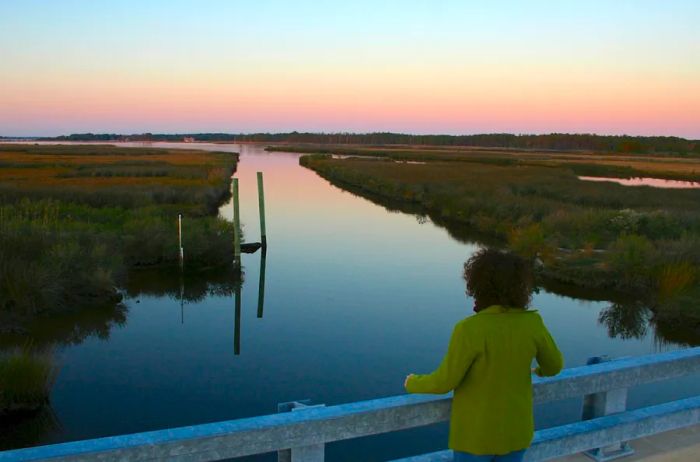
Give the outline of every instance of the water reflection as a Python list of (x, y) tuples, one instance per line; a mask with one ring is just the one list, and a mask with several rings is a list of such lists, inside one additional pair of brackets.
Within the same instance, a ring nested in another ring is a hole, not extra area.
[(259, 279), (257, 317), (262, 319), (263, 315), (264, 304), (265, 286), (265, 281), (266, 259), (267, 247), (263, 246), (261, 253), (260, 267), (259, 272)]
[(615, 302), (600, 312), (598, 320), (600, 324), (606, 326), (609, 337), (626, 340), (631, 339), (641, 339), (647, 336), (650, 332), (653, 333), (655, 342), (659, 345), (672, 345), (695, 346), (699, 345), (700, 332), (699, 327), (682, 309), (678, 312), (672, 312), (672, 308), (662, 303), (651, 303), (640, 300), (627, 300), (623, 302)]
[[(234, 355), (240, 355), (241, 349), (241, 284), (236, 289), (234, 295)], [(258, 288), (257, 318), (263, 318), (264, 308), (265, 282), (265, 275), (267, 252), (267, 246), (262, 246), (260, 258), (260, 264)]]
[(241, 323), (241, 291), (239, 286), (235, 293), (235, 299), (234, 332), (234, 355), (240, 355), (240, 345)]
[(33, 346), (39, 349), (51, 348), (55, 346), (79, 345), (87, 338), (93, 336), (103, 340), (109, 339), (111, 330), (116, 327), (122, 327), (126, 324), (128, 309), (124, 304), (118, 304), (114, 306), (101, 306), (69, 313), (55, 314), (50, 317), (39, 317), (26, 321), (21, 331), (0, 335), (0, 348), (5, 349), (20, 347), (30, 341)]
[(607, 308), (602, 310), (599, 315), (599, 323), (607, 326), (608, 335), (613, 338), (632, 339), (641, 339), (647, 335), (650, 322), (652, 318), (652, 312), (648, 306), (639, 301), (633, 301), (625, 303), (613, 303)]
[(231, 297), (243, 282), (243, 273), (232, 264), (224, 267), (214, 268), (203, 271), (193, 271), (174, 269), (154, 269), (133, 271), (129, 274), (125, 289), (128, 298), (137, 299), (142, 296), (167, 297), (179, 300), (183, 303), (199, 303), (209, 296), (218, 296)]
[(608, 177), (578, 176), (579, 179), (584, 181), (605, 182), (612, 182), (627, 186), (648, 186), (657, 188), (678, 189), (696, 189), (700, 188), (700, 182), (693, 181), (675, 180), (645, 177), (621, 178)]
[(51, 407), (47, 405), (34, 412), (29, 412), (4, 416), (0, 417), (0, 450), (5, 450), (14, 449), (20, 447), (29, 447), (42, 444), (51, 439), (53, 435), (61, 434), (61, 427), (60, 423)]

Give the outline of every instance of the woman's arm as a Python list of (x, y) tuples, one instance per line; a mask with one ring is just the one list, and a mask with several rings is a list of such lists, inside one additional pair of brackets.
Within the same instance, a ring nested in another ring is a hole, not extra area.
[(557, 375), (563, 369), (563, 357), (554, 340), (541, 319), (541, 331), (537, 341), (537, 353), (536, 357), (538, 365), (534, 372), (540, 377)]
[(458, 324), (453, 331), (447, 352), (440, 365), (433, 373), (425, 375), (416, 375), (412, 374), (408, 376), (405, 382), (405, 388), (410, 393), (433, 393), (437, 394), (446, 393), (456, 388), (462, 380), (473, 361), (476, 355), (474, 349), (470, 347), (468, 340), (464, 337), (462, 325)]

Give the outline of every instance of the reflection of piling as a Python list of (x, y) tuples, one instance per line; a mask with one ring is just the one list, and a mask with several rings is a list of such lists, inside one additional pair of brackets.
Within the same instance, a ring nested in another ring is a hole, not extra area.
[(181, 318), (181, 324), (184, 324), (184, 277), (183, 272), (181, 267), (180, 276), (180, 296)]
[(257, 182), (258, 188), (259, 206), (260, 224), (261, 238), (261, 242), (263, 249), (266, 247), (266, 238), (265, 215), (264, 195), (263, 180), (263, 176), (262, 172), (257, 172)]
[(234, 231), (234, 259), (236, 264), (240, 266), (241, 255), (240, 228), (239, 198), (239, 190), (238, 179), (234, 177), (233, 182), (233, 209)]
[(183, 264), (184, 258), (184, 252), (182, 244), (182, 214), (178, 214), (178, 229), (179, 249), (180, 263)]
[(262, 319), (263, 315), (264, 304), (265, 282), (266, 256), (266, 248), (264, 245), (261, 250), (261, 256), (259, 276), (259, 287), (258, 302), (257, 317)]
[(234, 355), (240, 355), (240, 341), (241, 319), (241, 289), (239, 284), (235, 291), (235, 308), (234, 331)]

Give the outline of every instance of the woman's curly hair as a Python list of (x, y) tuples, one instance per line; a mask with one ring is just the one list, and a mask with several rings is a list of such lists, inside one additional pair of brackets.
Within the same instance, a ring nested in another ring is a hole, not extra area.
[(530, 302), (534, 281), (532, 263), (512, 253), (498, 250), (485, 248), (478, 251), (468, 259), (464, 266), (464, 276), (467, 286), (467, 293), (475, 299), (474, 311), (478, 311), (493, 305), (521, 308), (526, 308)]

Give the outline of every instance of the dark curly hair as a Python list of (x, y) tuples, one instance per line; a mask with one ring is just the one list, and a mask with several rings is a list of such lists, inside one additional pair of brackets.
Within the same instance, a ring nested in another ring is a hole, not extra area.
[(493, 305), (498, 305), (525, 309), (530, 302), (534, 281), (532, 263), (512, 253), (498, 250), (485, 248), (478, 251), (468, 259), (464, 266), (464, 276), (467, 286), (467, 293), (475, 299), (474, 311), (478, 311)]

